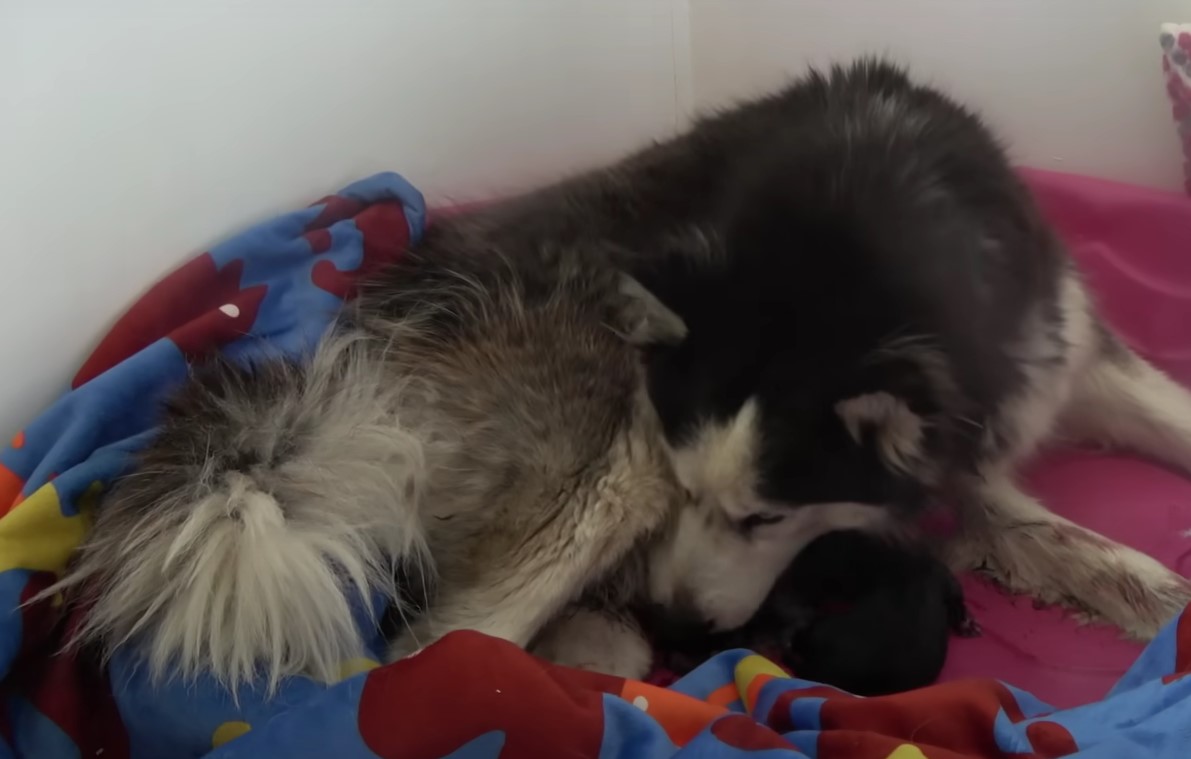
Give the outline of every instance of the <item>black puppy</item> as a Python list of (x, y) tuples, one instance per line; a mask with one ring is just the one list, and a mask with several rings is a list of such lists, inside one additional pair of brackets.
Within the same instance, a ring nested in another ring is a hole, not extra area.
[(730, 648), (749, 648), (786, 662), (798, 677), (828, 684), (858, 695), (883, 695), (925, 686), (936, 680), (946, 658), (950, 632), (973, 636), (978, 630), (966, 609), (961, 589), (953, 574), (924, 548), (892, 543), (859, 531), (835, 531), (818, 539), (804, 549), (781, 577), (763, 606), (744, 628), (727, 633), (691, 635), (688, 621), (665, 620), (658, 613), (644, 615), (664, 666), (681, 673), (714, 652)]

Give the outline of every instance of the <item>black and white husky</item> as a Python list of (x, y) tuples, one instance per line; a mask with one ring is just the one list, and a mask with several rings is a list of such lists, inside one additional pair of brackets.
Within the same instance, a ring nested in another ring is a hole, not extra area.
[[(955, 568), (979, 568), (1012, 590), (1067, 604), (1144, 640), (1191, 600), (1191, 585), (1155, 561), (1053, 514), (1015, 484), (1015, 470), (1041, 443), (1059, 438), (1123, 446), (1191, 472), (1191, 395), (1132, 353), (1101, 323), (1081, 280), (992, 137), (973, 114), (886, 64), (865, 60), (703, 120), (687, 133), (611, 166), (437, 226), (418, 253), (429, 275), (401, 263), (372, 286), (308, 366), (233, 370), (185, 389), (144, 465), (109, 495), (88, 544), (64, 582), (92, 607), (83, 640), (143, 647), (160, 670), (207, 671), (234, 683), (264, 669), (272, 677), (305, 670), (324, 678), (361, 644), (343, 616), (354, 588), (398, 594), (393, 565), (415, 556), (435, 581), (428, 610), (396, 647), (398, 654), (461, 626), (501, 635), (564, 661), (634, 674), (647, 664), (647, 653), (618, 607), (643, 598), (722, 630), (745, 624), (798, 552), (817, 536), (837, 528), (904, 534), (928, 503), (954, 503), (962, 528), (946, 551)], [(611, 603), (563, 608), (588, 593)], [(614, 288), (598, 272), (622, 272)], [(579, 280), (605, 282), (585, 295)]]

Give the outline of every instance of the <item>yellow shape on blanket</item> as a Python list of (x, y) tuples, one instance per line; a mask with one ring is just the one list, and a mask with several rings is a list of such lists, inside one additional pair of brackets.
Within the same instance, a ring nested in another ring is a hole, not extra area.
[(340, 679), (346, 679), (361, 673), (369, 671), (380, 666), (379, 662), (372, 659), (362, 657), (349, 659), (341, 663), (339, 669), (339, 673)]
[(62, 514), (58, 495), (52, 483), (46, 483), (14, 508), (0, 520), (0, 572), (16, 569), (61, 573), (72, 553), (82, 540), (91, 524), (91, 505), (81, 498), (79, 514), (67, 517)]
[(764, 657), (754, 654), (745, 657), (739, 661), (735, 668), (735, 679), (736, 685), (746, 709), (751, 710), (753, 705), (752, 700), (761, 685), (774, 678), (787, 678), (787, 674), (781, 667)]
[(212, 735), (212, 747), (217, 748), (226, 743), (245, 734), (251, 730), (251, 726), (247, 723), (242, 721), (229, 721), (223, 723), (216, 728)]
[(895, 749), (886, 759), (928, 759), (918, 746), (908, 744), (903, 744)]
[(104, 489), (104, 483), (100, 481), (93, 481), (82, 495), (78, 498), (79, 511), (89, 513), (98, 503)]

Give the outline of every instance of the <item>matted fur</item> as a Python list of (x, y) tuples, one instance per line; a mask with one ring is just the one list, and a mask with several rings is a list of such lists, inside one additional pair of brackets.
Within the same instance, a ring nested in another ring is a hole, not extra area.
[(788, 560), (818, 532), (863, 521), (881, 531), (911, 524), (924, 505), (943, 499), (957, 504), (965, 530), (949, 548), (957, 567), (980, 566), (1009, 588), (1079, 607), (1137, 637), (1152, 637), (1191, 597), (1191, 584), (1149, 558), (1057, 518), (1013, 482), (1017, 464), (1056, 434), (1132, 448), (1191, 472), (1191, 395), (1119, 345), (1103, 325), (1059, 242), (988, 129), (973, 112), (886, 62), (864, 60), (824, 72), (812, 72), (782, 90), (702, 119), (687, 133), (620, 162), (454, 222), (449, 233), (474, 245), (533, 251), (535, 242), (614, 242), (618, 247), (587, 247), (606, 262), (626, 268), (687, 324), (687, 340), (649, 353), (649, 388), (693, 506), (664, 537), (649, 584), (660, 601), (693, 607), (706, 621), (729, 626), (748, 616)]
[[(142, 453), (140, 469), (119, 482), (104, 504), (93, 533), (58, 588), (90, 608), (77, 642), (97, 642), (107, 652), (134, 645), (157, 677), (209, 673), (234, 689), (260, 676), (274, 687), (280, 677), (301, 673), (334, 681), (343, 662), (363, 652), (353, 600), (377, 593), (427, 609), (399, 640), (398, 651), (412, 650), (455, 628), (477, 629), (526, 645), (545, 623), (661, 523), (681, 495), (667, 465), (655, 416), (644, 396), (636, 342), (680, 339), (682, 323), (627, 279), (607, 269), (588, 270), (577, 254), (552, 250), (525, 270), (502, 258), (440, 248), (430, 233), (431, 258), (411, 255), (351, 309), (307, 362), (266, 361), (246, 370), (221, 362), (196, 372), (167, 410), (161, 435)], [(397, 575), (418, 576), (417, 587), (397, 587)]]
[(323, 680), (335, 680), (343, 661), (363, 654), (353, 615), (353, 602), (379, 592), (396, 602), (395, 571), (401, 562), (423, 562), (426, 557), (419, 503), (427, 484), (426, 431), (403, 425), (400, 406), (411, 399), (380, 360), (376, 341), (354, 332), (340, 332), (322, 342), (311, 361), (302, 365), (278, 360), (243, 368), (221, 361), (199, 369), (170, 403), (159, 437), (146, 449), (135, 472), (119, 481), (105, 500), (92, 533), (62, 581), (47, 593), (65, 589), (91, 608), (77, 637), (102, 642), (107, 651), (136, 639), (155, 675), (172, 670), (187, 678), (208, 670), (233, 688), (267, 672), (271, 687), (282, 673), (307, 672)]

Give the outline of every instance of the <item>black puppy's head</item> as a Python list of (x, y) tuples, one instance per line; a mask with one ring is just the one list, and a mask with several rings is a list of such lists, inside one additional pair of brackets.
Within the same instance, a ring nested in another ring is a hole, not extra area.
[(860, 696), (886, 695), (925, 686), (937, 679), (945, 661), (951, 631), (969, 635), (976, 627), (968, 615), (960, 585), (950, 570), (920, 546), (893, 543), (861, 533), (845, 531), (826, 535), (813, 543), (797, 558), (779, 582), (766, 606), (799, 605), (817, 610), (809, 623), (800, 624), (789, 638), (788, 656), (797, 676), (838, 687)]
[(858, 695), (884, 695), (924, 686), (937, 679), (947, 654), (950, 631), (971, 635), (976, 627), (967, 613), (961, 588), (952, 573), (921, 545), (848, 530), (829, 533), (811, 542), (783, 573), (756, 615), (742, 629), (712, 634), (696, 620), (682, 620), (666, 610), (646, 609), (640, 616), (666, 666), (682, 675), (715, 653), (732, 647), (755, 650), (791, 667), (796, 676), (837, 687)]

